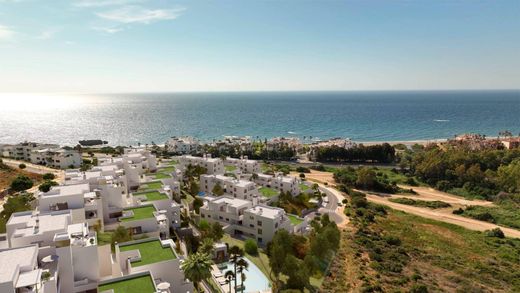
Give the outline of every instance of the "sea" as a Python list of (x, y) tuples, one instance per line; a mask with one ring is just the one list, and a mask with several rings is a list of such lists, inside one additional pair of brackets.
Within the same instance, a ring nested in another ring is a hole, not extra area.
[(497, 136), (499, 131), (508, 130), (517, 135), (520, 131), (520, 90), (504, 90), (500, 91), (378, 91), (356, 92), (226, 92), (168, 93), (86, 94), (0, 94), (0, 143), (15, 143), (23, 141), (32, 141), (76, 145), (81, 139), (100, 139), (108, 141), (110, 145), (130, 145), (152, 143), (161, 144), (173, 136), (193, 136), (205, 141), (220, 139), (225, 135), (248, 136), (260, 139), (276, 137), (298, 137), (307, 140), (347, 137), (357, 141), (396, 141), (442, 139), (469, 132)]

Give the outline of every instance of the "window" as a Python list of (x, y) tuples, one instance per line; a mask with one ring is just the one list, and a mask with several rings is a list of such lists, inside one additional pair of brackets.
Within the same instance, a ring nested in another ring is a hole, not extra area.
[(252, 224), (248, 225), (252, 228), (254, 228), (254, 224)]
[(222, 220), (224, 218), (221, 216), (219, 216), (219, 219)]
[(258, 243), (262, 243), (262, 238), (259, 237), (258, 239)]
[(204, 218), (205, 218), (205, 215), (201, 213), (201, 217)]
[(257, 225), (260, 226), (262, 226), (262, 221), (257, 221)]
[(260, 234), (262, 234), (262, 229), (258, 229), (258, 234), (262, 235)]

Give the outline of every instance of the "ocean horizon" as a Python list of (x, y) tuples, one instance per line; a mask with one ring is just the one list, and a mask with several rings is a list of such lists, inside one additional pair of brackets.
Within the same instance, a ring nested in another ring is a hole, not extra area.
[(347, 137), (357, 141), (400, 141), (442, 139), (452, 137), (457, 134), (469, 132), (495, 136), (502, 130), (509, 130), (514, 134), (520, 133), (520, 90), (467, 90), (411, 91), (323, 91), (301, 92), (201, 92), (95, 94), (2, 94), (0, 113), (0, 143), (16, 143), (22, 141), (34, 141), (74, 145), (83, 139), (100, 139), (108, 141), (110, 145), (133, 145), (139, 143), (163, 143), (172, 136), (193, 136), (205, 141), (221, 138), (225, 135), (248, 135), (260, 139), (280, 136), (319, 139), (335, 137)]

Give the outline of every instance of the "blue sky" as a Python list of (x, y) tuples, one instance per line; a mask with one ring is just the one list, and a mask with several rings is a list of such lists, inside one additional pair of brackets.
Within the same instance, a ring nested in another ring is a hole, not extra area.
[(0, 0), (0, 92), (133, 92), (259, 90), (380, 90), (421, 89), (520, 89), (520, 1), (307, 1), (303, 0), (269, 1), (227, 0), (211, 1), (94, 0), (47, 1), (28, 0)]

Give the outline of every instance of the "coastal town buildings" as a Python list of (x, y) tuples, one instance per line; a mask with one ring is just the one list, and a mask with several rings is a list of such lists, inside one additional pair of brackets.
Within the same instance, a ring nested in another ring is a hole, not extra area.
[(189, 165), (200, 166), (206, 169), (206, 174), (224, 174), (224, 164), (222, 159), (218, 158), (212, 158), (210, 154), (206, 154), (202, 157), (198, 157), (187, 155), (176, 157), (180, 165), (179, 167), (184, 170)]
[(76, 168), (81, 165), (82, 161), (80, 152), (74, 149), (68, 149), (60, 148), (59, 145), (51, 144), (43, 144), (32, 142), (24, 142), (13, 145), (0, 145), (0, 156), (17, 160), (23, 160), (35, 164), (44, 165), (49, 167), (61, 169), (72, 168)]
[(233, 158), (227, 157), (224, 162), (224, 165), (227, 172), (228, 168), (229, 168), (231, 172), (234, 169), (238, 169), (242, 173), (251, 174), (260, 172), (260, 165), (258, 161), (254, 160), (249, 160), (247, 156), (242, 156), (239, 158)]
[(188, 136), (183, 137), (172, 137), (166, 142), (166, 146), (169, 152), (180, 154), (194, 154), (200, 152), (202, 145), (199, 140)]
[(266, 147), (268, 151), (274, 151), (282, 149), (280, 148), (287, 147), (296, 150), (300, 149), (302, 146), (302, 144), (299, 138), (295, 137), (276, 137), (267, 141), (267, 143)]
[(207, 193), (212, 193), (214, 187), (218, 184), (220, 185), (224, 192), (236, 198), (246, 200), (252, 201), (254, 198), (260, 196), (255, 183), (247, 180), (238, 179), (222, 175), (200, 175), (200, 191)]
[(260, 173), (253, 177), (253, 181), (257, 184), (269, 188), (273, 188), (281, 192), (288, 192), (295, 196), (300, 194), (300, 180), (293, 176), (284, 176), (283, 173), (276, 173), (272, 175)]

